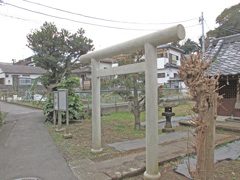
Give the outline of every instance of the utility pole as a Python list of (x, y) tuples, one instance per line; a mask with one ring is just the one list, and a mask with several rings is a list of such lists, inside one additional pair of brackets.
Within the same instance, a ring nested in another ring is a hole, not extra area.
[(204, 29), (204, 22), (203, 11), (202, 13), (201, 19), (202, 27), (202, 47), (203, 59), (205, 59), (205, 42)]

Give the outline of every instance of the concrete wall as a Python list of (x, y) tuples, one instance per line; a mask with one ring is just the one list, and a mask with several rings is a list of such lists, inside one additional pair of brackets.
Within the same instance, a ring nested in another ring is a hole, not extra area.
[(158, 85), (166, 83), (169, 83), (167, 82), (171, 79), (169, 78), (174, 78), (174, 73), (178, 73), (178, 69), (172, 68), (167, 68), (163, 69), (159, 69), (158, 68), (157, 73), (165, 73), (165, 78), (158, 78)]
[(100, 62), (100, 69), (107, 69), (112, 67), (112, 63)]
[[(117, 106), (105, 107), (101, 107), (101, 113), (102, 115), (115, 112), (124, 112), (128, 111), (128, 105), (119, 105)], [(92, 114), (92, 110), (91, 108), (87, 110), (90, 115)]]
[(161, 57), (163, 58), (157, 58), (157, 65), (158, 69), (163, 69), (165, 64), (169, 62), (169, 59), (165, 57)]

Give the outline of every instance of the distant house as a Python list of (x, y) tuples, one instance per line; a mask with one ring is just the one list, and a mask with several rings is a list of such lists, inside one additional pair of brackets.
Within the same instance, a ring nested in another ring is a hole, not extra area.
[(219, 38), (212, 38), (210, 41), (210, 45), (205, 55), (214, 61), (211, 68), (211, 75), (214, 75), (220, 69), (221, 75), (219, 81), (219, 87), (223, 87), (219, 90), (219, 94), (224, 97), (221, 101), (221, 106), (218, 107), (218, 115), (232, 116), (232, 115), (240, 117), (240, 101), (239, 97), (240, 85), (240, 34)]
[[(178, 76), (178, 72), (180, 64), (180, 59), (183, 55), (184, 51), (181, 49), (174, 47), (169, 44), (165, 45), (159, 46), (157, 48), (157, 52), (158, 82), (158, 86), (165, 85), (169, 88), (185, 88), (185, 85), (182, 79)], [(90, 67), (86, 67), (84, 68), (76, 69), (72, 71), (74, 75), (75, 73), (79, 78), (80, 76), (80, 85), (81, 89), (86, 89), (83, 84), (90, 84), (91, 78), (91, 69)], [(108, 58), (100, 61), (100, 69), (105, 69), (118, 66), (117, 60), (119, 59), (123, 59), (130, 55), (126, 54), (123, 54), (112, 58)], [(104, 79), (108, 80), (113, 77), (109, 77)], [(143, 58), (144, 60), (144, 55)]]
[(79, 77), (80, 81), (80, 89), (82, 89), (83, 91), (83, 89), (87, 90), (91, 89), (91, 67), (82, 67), (84, 68), (80, 68), (72, 70), (72, 72), (75, 76)]
[(25, 59), (21, 60), (20, 60), (17, 62), (13, 62), (13, 65), (20, 65), (31, 66), (35, 66), (35, 63), (33, 61), (33, 56), (31, 56)]
[(165, 44), (167, 45), (162, 45), (157, 47), (157, 62), (158, 72), (157, 70), (158, 76), (158, 84), (159, 86), (163, 85), (167, 85), (168, 88), (185, 88), (185, 85), (182, 79), (178, 76), (178, 72), (180, 64), (180, 58), (183, 56), (184, 50), (174, 47), (169, 44)]
[[(87, 90), (91, 89), (91, 67), (82, 67), (84, 68), (80, 68), (72, 70), (72, 73), (76, 76), (80, 78), (80, 89)], [(100, 61), (100, 69), (105, 69), (113, 67), (113, 64), (117, 61), (111, 58), (107, 58)], [(104, 78), (107, 79), (109, 79), (109, 77)], [(105, 79), (103, 78), (102, 78), (103, 80)]]
[(10, 87), (9, 86), (15, 87), (15, 89), (18, 89), (19, 87), (30, 86), (34, 81), (37, 78), (46, 72), (47, 71), (39, 67), (28, 66), (20, 65), (10, 65), (0, 64), (0, 84)]

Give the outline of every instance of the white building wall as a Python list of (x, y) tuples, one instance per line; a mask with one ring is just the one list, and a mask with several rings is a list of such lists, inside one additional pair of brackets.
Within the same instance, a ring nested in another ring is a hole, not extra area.
[(168, 69), (158, 69), (157, 73), (159, 74), (160, 73), (165, 73), (165, 77), (163, 78), (158, 78), (158, 86), (162, 84), (167, 83), (169, 79), (169, 76), (166, 75), (170, 73), (169, 72)]
[(13, 85), (13, 80), (12, 75), (7, 75), (9, 76), (5, 78), (5, 80), (4, 84), (7, 85)]
[[(178, 69), (172, 68), (166, 68), (164, 69), (158, 69), (158, 73), (165, 73), (165, 78), (158, 78), (158, 85), (164, 84), (165, 83), (167, 84), (171, 78), (174, 78), (174, 74), (177, 73), (178, 73)], [(179, 84), (178, 86), (180, 86)]]
[(111, 68), (112, 67), (112, 63), (110, 63), (100, 62), (100, 69), (104, 69)]
[(169, 59), (165, 57), (161, 57), (163, 58), (157, 58), (157, 65), (158, 69), (160, 69), (164, 68), (164, 65), (169, 62)]
[[(4, 84), (7, 85), (13, 85), (13, 75), (18, 75), (19, 77), (17, 78), (23, 78), (35, 80), (37, 78), (41, 76), (42, 75), (35, 75), (23, 76), (20, 74), (8, 74), (8, 77), (4, 77), (3, 78), (6, 78), (4, 80)], [(2, 76), (2, 74), (0, 74), (1, 75), (0, 78), (2, 78)]]
[(41, 76), (42, 75), (30, 75), (31, 80), (32, 79), (35, 79)]
[(0, 78), (5, 78), (5, 73), (0, 73)]

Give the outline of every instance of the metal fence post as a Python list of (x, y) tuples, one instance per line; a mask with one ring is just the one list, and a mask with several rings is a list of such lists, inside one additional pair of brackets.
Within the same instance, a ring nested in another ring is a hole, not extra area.
[(88, 110), (90, 107), (90, 92), (88, 92)]

